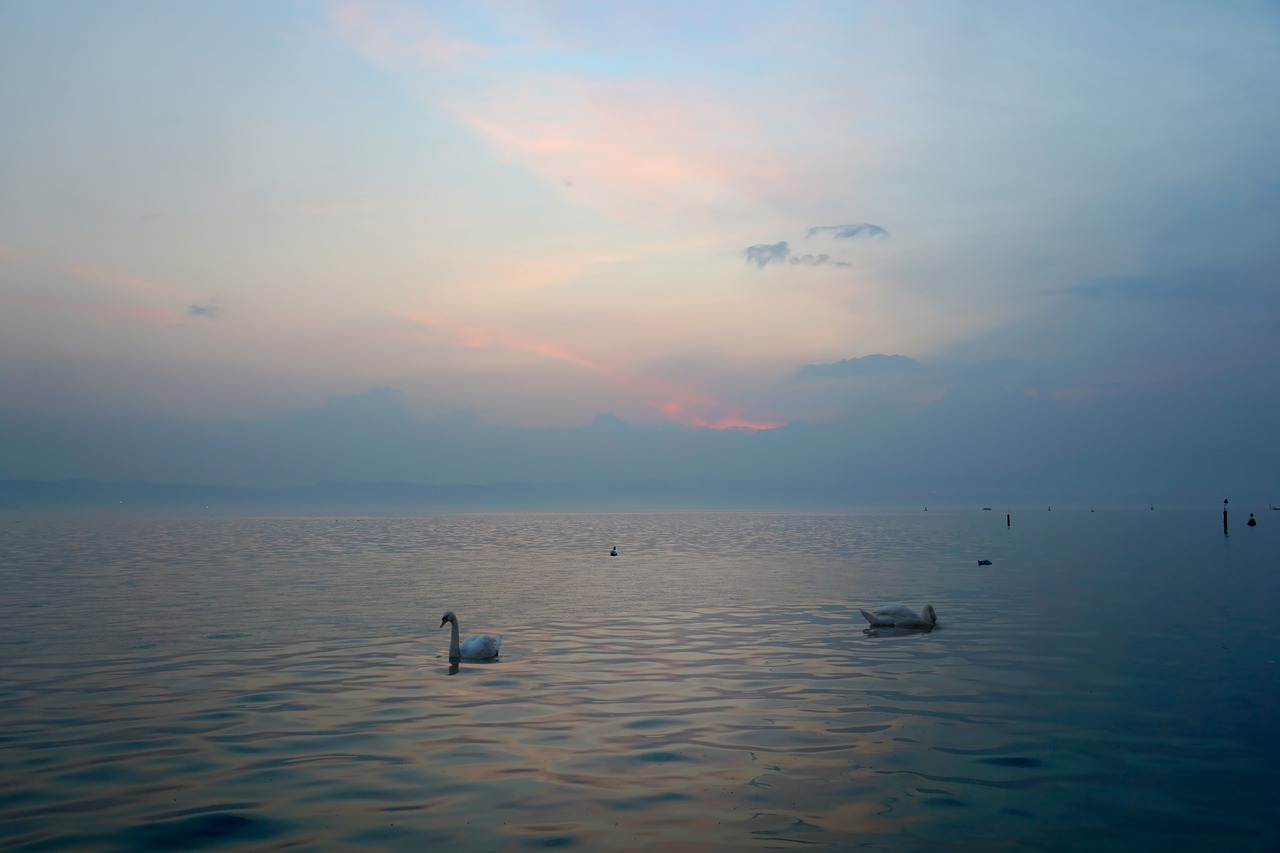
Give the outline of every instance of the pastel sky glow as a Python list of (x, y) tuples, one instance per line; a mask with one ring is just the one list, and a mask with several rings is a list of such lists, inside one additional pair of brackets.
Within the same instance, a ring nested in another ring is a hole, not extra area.
[[(1077, 453), (1174, 417), (1170, 448), (1206, 447), (1222, 435), (1224, 409), (1253, 413), (1237, 440), (1276, 443), (1280, 345), (1280, 8), (1273, 2), (818, 2), (674, 3), (208, 2), (0, 2), (0, 420), (24, 436), (41, 424), (160, 418), (192, 425), (267, 422), (390, 389), (398, 411), (424, 423), (460, 416), (502, 429), (578, 429), (610, 414), (626, 424), (784, 431), (807, 428), (904, 435), (963, 407), (979, 432), (981, 407), (1035, 401), (1074, 430)], [(0, 477), (77, 476), (32, 448), (0, 456)], [(1061, 445), (1026, 449), (1043, 467)]]

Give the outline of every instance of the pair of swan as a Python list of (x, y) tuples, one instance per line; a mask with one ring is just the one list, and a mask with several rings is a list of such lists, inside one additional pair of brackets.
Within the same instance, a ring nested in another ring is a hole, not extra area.
[(859, 609), (862, 615), (872, 628), (898, 628), (924, 630), (930, 630), (936, 626), (938, 620), (936, 612), (931, 604), (926, 605), (922, 615), (901, 604), (895, 604), (878, 607), (871, 610)]
[[(453, 611), (448, 611), (443, 615), (440, 628), (449, 623), (451, 630), (449, 653), (449, 662), (454, 665), (464, 660), (476, 661), (493, 660), (499, 657), (501, 637), (484, 634), (469, 636), (460, 641), (459, 623)], [(930, 604), (925, 606), (922, 615), (901, 604), (883, 606), (870, 610), (860, 609), (861, 614), (872, 628), (894, 628), (930, 630), (936, 626), (938, 620), (934, 607)]]
[(501, 637), (483, 634), (469, 636), (460, 642), (460, 632), (458, 620), (453, 611), (448, 611), (443, 615), (440, 627), (448, 623), (451, 627), (451, 633), (449, 651), (449, 664), (456, 664), (463, 660), (480, 661), (498, 659)]

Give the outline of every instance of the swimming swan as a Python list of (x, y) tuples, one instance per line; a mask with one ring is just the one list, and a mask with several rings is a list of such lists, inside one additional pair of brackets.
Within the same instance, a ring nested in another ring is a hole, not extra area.
[(861, 614), (872, 627), (900, 628), (930, 630), (937, 624), (937, 615), (932, 605), (925, 605), (923, 617), (904, 605), (897, 604), (878, 607), (870, 611), (864, 609), (860, 609)]
[(451, 664), (464, 660), (490, 660), (498, 657), (501, 638), (485, 634), (470, 636), (459, 642), (459, 627), (457, 617), (451, 610), (443, 615), (440, 628), (449, 623), (451, 627), (451, 634), (449, 650), (449, 660)]

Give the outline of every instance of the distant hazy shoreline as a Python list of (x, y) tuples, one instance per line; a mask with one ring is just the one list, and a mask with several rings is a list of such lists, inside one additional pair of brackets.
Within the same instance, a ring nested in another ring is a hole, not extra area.
[[(725, 480), (579, 481), (478, 484), (336, 483), (273, 488), (74, 479), (52, 481), (0, 479), (0, 511), (56, 510), (164, 509), (384, 511), (395, 510), (609, 510), (718, 509), (829, 510), (874, 507), (919, 509), (990, 508), (999, 512), (1015, 509), (1049, 509), (1056, 501), (1062, 509), (1114, 507), (1145, 508), (1151, 504), (1144, 498), (1116, 496), (1043, 495), (1031, 490), (999, 494), (958, 483), (869, 485), (859, 488), (846, 483), (741, 481)], [(1220, 499), (1204, 496), (1166, 496), (1153, 502), (1160, 507), (1216, 506)], [(1240, 495), (1235, 503), (1243, 510), (1266, 509), (1266, 500)]]

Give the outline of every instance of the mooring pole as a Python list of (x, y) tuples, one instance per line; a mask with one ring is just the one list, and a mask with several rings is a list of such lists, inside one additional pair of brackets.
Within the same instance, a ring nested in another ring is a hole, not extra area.
[(1224, 535), (1229, 535), (1228, 528), (1228, 499), (1224, 499), (1223, 522), (1223, 527)]

